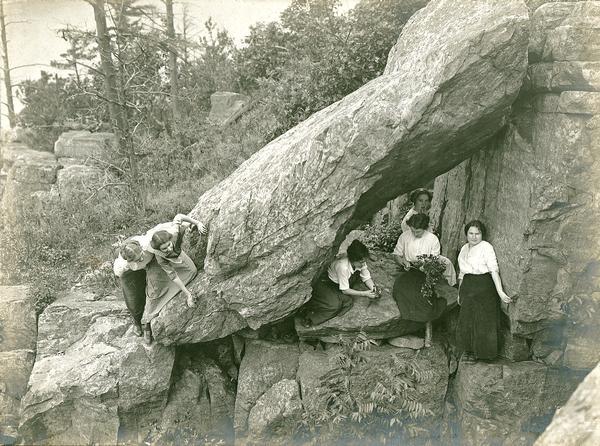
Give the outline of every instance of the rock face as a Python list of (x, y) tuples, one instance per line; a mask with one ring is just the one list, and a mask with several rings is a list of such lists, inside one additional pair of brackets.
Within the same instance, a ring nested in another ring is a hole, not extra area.
[(461, 444), (472, 445), (486, 444), (511, 445), (531, 445), (536, 437), (545, 426), (558, 406), (564, 402), (576, 387), (580, 379), (539, 363), (528, 361), (513, 363), (482, 363), (460, 361), (453, 391), (458, 413), (458, 424), (460, 432)]
[(103, 160), (107, 158), (108, 153), (115, 150), (117, 142), (114, 134), (101, 132), (93, 133), (83, 130), (77, 131), (69, 131), (61, 134), (55, 145), (54, 152), (56, 156), (62, 164), (69, 164), (71, 159), (77, 159), (79, 164), (83, 164), (83, 161), (93, 158)]
[(230, 92), (215, 92), (210, 96), (211, 106), (208, 118), (211, 121), (223, 125), (227, 125), (233, 122), (243, 114), (248, 108), (250, 101), (249, 97), (238, 93)]
[[(114, 193), (120, 184), (102, 163), (108, 159), (111, 152), (115, 150), (115, 136), (109, 133), (91, 133), (87, 131), (70, 131), (61, 135), (55, 144), (55, 153), (33, 150), (23, 143), (15, 142), (2, 143), (2, 172), (0, 176), (0, 193), (3, 221), (7, 226), (16, 225), (25, 211), (34, 211), (34, 215), (41, 216), (48, 203), (60, 200), (64, 203), (68, 202), (77, 206), (86, 198), (93, 197), (95, 201), (109, 199), (109, 193)], [(101, 189), (108, 184), (117, 185)]]
[[(371, 302), (366, 298), (354, 297), (354, 303), (352, 309), (340, 317), (336, 317), (322, 324), (312, 327), (303, 327), (298, 319), (295, 325), (298, 336), (302, 339), (321, 339), (334, 342), (338, 336), (349, 337), (355, 336), (361, 331), (373, 339), (384, 339), (400, 336), (418, 331), (423, 329), (425, 324), (402, 319), (397, 305), (392, 296), (393, 285), (398, 272), (398, 268), (391, 253), (373, 252), (368, 266), (374, 281), (382, 292), (381, 298)], [(457, 296), (457, 290), (444, 283), (439, 283), (436, 289), (438, 295), (446, 298), (449, 310), (456, 306)]]
[(178, 352), (167, 403), (162, 415), (159, 432), (152, 436), (152, 442), (162, 444), (167, 443), (180, 444), (193, 438), (201, 438), (208, 434), (213, 434), (223, 437), (233, 438), (233, 420), (235, 400), (235, 386), (227, 375), (212, 358), (199, 348), (185, 348)]
[[(486, 224), (499, 259), (502, 278), (509, 293), (519, 297), (509, 308), (512, 334), (531, 340), (532, 358), (575, 369), (592, 369), (600, 359), (600, 325), (597, 320), (600, 309), (600, 256), (599, 233), (595, 230), (600, 213), (596, 198), (600, 185), (600, 119), (597, 106), (600, 92), (593, 91), (598, 72), (596, 47), (600, 34), (590, 32), (600, 27), (600, 2), (578, 2), (574, 3), (547, 3), (533, 13), (529, 74), (530, 82), (519, 98), (507, 131), (470, 159), (436, 180), (432, 213), (437, 216), (444, 253), (454, 260), (464, 240), (461, 227), (472, 218), (481, 218)], [(573, 41), (581, 48), (575, 52), (571, 51)]]
[(206, 256), (198, 255), (195, 261), (204, 262), (205, 268), (191, 287), (201, 300), (193, 316), (183, 315), (180, 306), (168, 305), (153, 323), (153, 330), (160, 342), (167, 344), (204, 341), (224, 336), (247, 326), (254, 328), (282, 318), (303, 304), (310, 296), (310, 283), (323, 265), (329, 261), (346, 234), (360, 222), (368, 219), (389, 200), (452, 167), (470, 155), (501, 128), (510, 106), (521, 86), (527, 63), (528, 15), (526, 6), (520, 1), (455, 2), (448, 0), (435, 0), (411, 17), (390, 55), (385, 73), (340, 101), (321, 111), (270, 143), (244, 163), (228, 178), (202, 196), (191, 214), (210, 225)]
[(534, 446), (591, 446), (600, 444), (600, 364), (582, 382), (565, 405), (557, 411), (551, 423), (542, 435), (537, 440)]
[(2, 151), (3, 163), (2, 168), (6, 175), (0, 207), (4, 224), (10, 226), (17, 223), (23, 211), (27, 209), (34, 209), (40, 202), (31, 196), (37, 193), (48, 193), (55, 182), (59, 166), (53, 154), (46, 152), (30, 150), (26, 145), (19, 143), (6, 144)]
[(37, 324), (34, 306), (28, 296), (28, 288), (23, 286), (0, 286), (0, 361), (1, 365), (0, 370), (0, 433), (3, 437), (2, 442), (8, 442), (11, 437), (14, 441), (17, 436), (17, 429), (19, 424), (21, 399), (25, 394), (30, 373), (34, 363), (37, 332)]
[(29, 382), (27, 394), (22, 400), (21, 426), (19, 432), (26, 444), (83, 444), (94, 443), (115, 444), (118, 440), (140, 442), (158, 419), (166, 402), (174, 356), (173, 349), (158, 345), (148, 348), (131, 332), (131, 322), (124, 304), (121, 300), (96, 300), (92, 294), (72, 293), (60, 298), (46, 309), (40, 317), (36, 360)]
[[(263, 435), (267, 426), (273, 423), (277, 416), (273, 414), (268, 414), (265, 405), (266, 394), (271, 395), (270, 401), (277, 396), (272, 388), (276, 386), (288, 388), (285, 381), (295, 378), (298, 367), (298, 360), (300, 353), (297, 344), (280, 344), (258, 340), (246, 342), (246, 352), (240, 366), (238, 385), (235, 407), (234, 425), (237, 435), (243, 435), (247, 433), (251, 436), (258, 435)], [(249, 431), (249, 416), (253, 410), (252, 426), (257, 432)], [(285, 411), (286, 403), (282, 401), (281, 411)], [(288, 400), (292, 400), (294, 396), (290, 394)], [(261, 404), (257, 402), (262, 398)]]

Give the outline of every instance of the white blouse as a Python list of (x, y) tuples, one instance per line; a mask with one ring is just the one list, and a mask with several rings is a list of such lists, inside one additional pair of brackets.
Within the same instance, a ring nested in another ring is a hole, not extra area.
[(416, 238), (409, 229), (407, 232), (403, 232), (400, 236), (395, 247), (393, 254), (403, 257), (410, 262), (417, 261), (417, 256), (422, 255), (440, 255), (440, 244), (437, 236), (426, 230), (420, 238)]
[(458, 257), (458, 262), (460, 271), (459, 276), (459, 280), (462, 280), (465, 274), (474, 274), (479, 275), (499, 271), (496, 255), (493, 247), (488, 241), (482, 241), (476, 245), (471, 247), (468, 243), (462, 247)]
[[(328, 277), (335, 283), (339, 285), (339, 289), (343, 291), (344, 290), (350, 289), (349, 280), (355, 271), (350, 261), (346, 255), (343, 256), (333, 261), (328, 268)], [(360, 269), (360, 276), (362, 281), (365, 282), (372, 278), (366, 264), (364, 264)]]

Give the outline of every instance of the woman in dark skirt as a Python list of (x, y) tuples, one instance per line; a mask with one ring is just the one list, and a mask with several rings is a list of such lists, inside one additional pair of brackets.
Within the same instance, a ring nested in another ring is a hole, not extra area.
[(154, 259), (154, 255), (141, 247), (146, 244), (146, 239), (142, 236), (134, 236), (126, 240), (123, 244), (120, 249), (119, 255), (115, 261), (113, 267), (115, 275), (119, 278), (124, 299), (127, 307), (133, 320), (133, 329), (136, 335), (142, 336), (142, 328), (141, 321), (145, 306), (146, 296), (146, 267)]
[(410, 230), (401, 234), (394, 250), (394, 257), (397, 263), (406, 270), (396, 277), (393, 289), (393, 296), (398, 306), (402, 319), (426, 323), (425, 347), (431, 347), (432, 327), (431, 322), (439, 317), (446, 307), (446, 300), (435, 295), (428, 301), (422, 294), (421, 289), (425, 281), (425, 274), (418, 269), (413, 267), (411, 263), (417, 261), (419, 255), (429, 255), (440, 256), (440, 244), (437, 236), (427, 230), (429, 223), (429, 217), (424, 214), (414, 214), (407, 221)]
[(497, 260), (493, 246), (483, 239), (486, 234), (486, 229), (482, 222), (474, 220), (466, 224), (464, 231), (468, 242), (463, 246), (458, 257), (460, 271), (459, 276), (459, 305), (461, 306), (457, 331), (457, 345), (459, 349), (467, 353), (472, 353), (475, 358), (490, 360), (496, 358), (499, 348), (500, 300), (506, 303), (512, 302), (511, 298), (504, 292), (499, 272)]
[[(358, 240), (354, 240), (347, 249), (347, 253), (341, 255), (331, 263), (326, 273), (317, 282), (313, 287), (311, 300), (307, 303), (301, 323), (307, 327), (320, 324), (337, 316), (341, 316), (351, 309), (353, 303), (352, 296), (364, 296), (370, 298), (377, 298), (377, 293), (366, 264), (366, 259), (369, 255), (368, 248)], [(362, 291), (351, 288), (361, 280), (369, 290)]]

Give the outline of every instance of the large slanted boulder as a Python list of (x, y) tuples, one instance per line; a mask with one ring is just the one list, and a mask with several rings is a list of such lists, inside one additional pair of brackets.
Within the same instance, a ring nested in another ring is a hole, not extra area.
[(31, 374), (27, 392), (22, 401), (20, 435), (26, 444), (116, 444), (117, 440), (140, 442), (159, 418), (166, 401), (174, 359), (174, 352), (172, 348), (155, 345), (149, 348), (132, 333), (130, 318), (122, 300), (112, 299), (98, 300), (91, 294), (73, 292), (61, 297), (40, 316), (36, 361)]
[(343, 99), (321, 111), (270, 143), (245, 162), (229, 177), (202, 196), (191, 214), (210, 225), (206, 256), (196, 257), (205, 267), (191, 288), (201, 299), (194, 313), (184, 315), (179, 303), (168, 304), (152, 323), (158, 341), (166, 344), (204, 341), (224, 336), (247, 326), (255, 328), (286, 316), (307, 301), (310, 295), (310, 283), (321, 267), (329, 261), (346, 234), (393, 198), (454, 166), (469, 156), (504, 125), (506, 116), (523, 80), (527, 64), (528, 10), (521, 0), (464, 2), (434, 0), (409, 19), (390, 55), (385, 73)]
[(584, 380), (562, 408), (557, 411), (551, 423), (535, 443), (536, 446), (591, 446), (600, 444), (600, 365), (598, 365)]

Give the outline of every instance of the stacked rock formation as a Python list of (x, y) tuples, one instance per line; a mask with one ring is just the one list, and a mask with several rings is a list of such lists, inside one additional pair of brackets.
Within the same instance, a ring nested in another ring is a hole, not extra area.
[[(522, 362), (503, 364), (460, 364), (456, 382), (457, 404), (463, 436), (475, 444), (491, 436), (501, 444), (518, 444), (536, 436), (556, 407), (562, 404), (565, 396), (600, 359), (598, 312), (600, 308), (599, 233), (596, 226), (600, 218), (597, 193), (600, 188), (600, 139), (598, 114), (600, 110), (600, 2), (556, 2), (542, 5), (532, 13), (532, 28), (527, 81), (516, 102), (509, 126), (479, 153), (436, 180), (432, 212), (436, 217), (446, 255), (454, 260), (465, 239), (462, 230), (467, 221), (478, 217), (486, 223), (499, 260), (503, 281), (509, 293), (517, 297), (507, 310), (511, 326), (506, 338), (513, 351), (511, 359)], [(498, 400), (498, 389), (515, 398), (508, 405)], [(517, 411), (513, 403), (520, 398), (524, 401)], [(532, 396), (533, 383), (540, 388)]]

